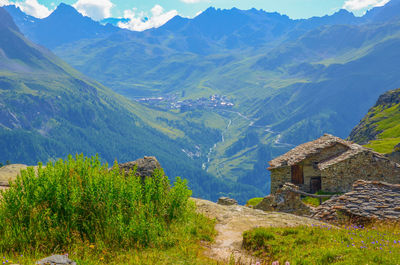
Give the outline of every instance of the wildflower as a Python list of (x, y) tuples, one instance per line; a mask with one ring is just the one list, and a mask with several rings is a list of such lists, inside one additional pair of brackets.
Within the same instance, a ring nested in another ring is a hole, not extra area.
[(271, 264), (274, 265), (279, 265), (279, 261), (275, 261)]
[(88, 246), (93, 249), (95, 246), (93, 245)]
[(289, 265), (291, 264), (287, 261), (286, 260), (285, 265)]

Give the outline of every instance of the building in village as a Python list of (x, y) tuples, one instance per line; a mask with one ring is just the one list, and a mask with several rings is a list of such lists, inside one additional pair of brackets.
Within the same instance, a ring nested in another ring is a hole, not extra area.
[(302, 191), (314, 193), (320, 190), (331, 192), (346, 192), (350, 191), (354, 182), (359, 179), (372, 181), (376, 180), (396, 184), (400, 184), (400, 165), (389, 159), (383, 155), (363, 147), (359, 145), (328, 134), (326, 134), (317, 140), (300, 145), (281, 156), (269, 162), (271, 174), (271, 194), (288, 182), (298, 185)]

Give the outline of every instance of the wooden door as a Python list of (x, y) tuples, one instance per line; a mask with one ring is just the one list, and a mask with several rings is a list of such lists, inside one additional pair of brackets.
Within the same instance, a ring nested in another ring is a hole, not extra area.
[(311, 193), (315, 193), (321, 190), (321, 177), (312, 177), (310, 180), (310, 191)]
[(295, 165), (291, 167), (292, 179), (292, 183), (295, 184), (304, 184), (303, 167), (302, 165)]

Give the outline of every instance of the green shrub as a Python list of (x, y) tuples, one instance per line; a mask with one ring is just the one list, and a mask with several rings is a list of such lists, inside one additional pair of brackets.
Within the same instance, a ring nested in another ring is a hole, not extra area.
[(194, 214), (194, 207), (190, 207), (188, 200), (192, 192), (187, 188), (186, 182), (178, 178), (172, 187), (162, 171), (157, 171), (154, 175), (143, 180), (132, 172), (127, 176), (123, 176), (116, 166), (114, 170), (109, 171), (107, 165), (101, 165), (98, 157), (86, 158), (81, 155), (74, 159), (70, 156), (66, 161), (60, 160), (54, 163), (48, 163), (44, 168), (40, 163), (37, 172), (32, 168), (22, 171), (20, 176), (11, 185), (10, 189), (1, 193), (0, 210), (0, 252), (28, 250), (48, 252), (54, 250), (59, 250), (80, 242), (88, 242), (116, 249), (168, 245), (168, 241), (172, 237), (168, 235), (170, 227), (177, 227), (174, 223), (185, 222), (189, 215)]

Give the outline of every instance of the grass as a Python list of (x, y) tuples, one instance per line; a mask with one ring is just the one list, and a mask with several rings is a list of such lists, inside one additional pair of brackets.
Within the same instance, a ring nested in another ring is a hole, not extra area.
[[(196, 230), (186, 229), (184, 234), (180, 228), (172, 228), (172, 230), (177, 229), (173, 232), (175, 236), (173, 245), (167, 247), (157, 248), (153, 247), (143, 248), (135, 248), (123, 250), (116, 250), (97, 245), (85, 243), (77, 244), (68, 247), (54, 252), (56, 254), (68, 254), (69, 258), (75, 261), (79, 264), (86, 265), (115, 264), (115, 265), (124, 264), (135, 264), (139, 265), (156, 264), (197, 264), (201, 265), (206, 264), (216, 264), (218, 263), (208, 258), (203, 254), (204, 250), (200, 243), (203, 240), (207, 241), (214, 237), (214, 221), (208, 219), (203, 216), (199, 215), (186, 227), (196, 227)], [(0, 263), (7, 260), (10, 261), (6, 264), (16, 263), (21, 264), (33, 264), (37, 261), (53, 253), (40, 251), (33, 252), (25, 251), (20, 252), (14, 252), (2, 253)]]
[(392, 153), (394, 150), (395, 146), (399, 144), (400, 142), (400, 137), (398, 138), (389, 138), (374, 140), (370, 141), (365, 147), (370, 148), (377, 152), (386, 154), (388, 153)]
[(260, 203), (263, 199), (262, 197), (255, 197), (257, 198), (253, 198), (247, 201), (246, 205), (256, 206), (256, 205)]
[[(303, 203), (310, 205), (314, 207), (316, 207), (320, 205), (320, 200), (319, 198), (315, 198), (307, 196), (306, 196), (302, 198)], [(321, 191), (319, 191), (315, 194), (318, 195), (339, 195), (342, 193), (332, 193)], [(322, 202), (324, 202), (330, 199), (331, 198), (324, 198), (323, 197)]]
[[(387, 106), (378, 106), (373, 109), (372, 112), (373, 115), (367, 116), (366, 123), (370, 125), (375, 131), (379, 132), (375, 140), (370, 141), (366, 146), (378, 152), (387, 154), (393, 152), (396, 145), (400, 144), (400, 104), (399, 104), (384, 108)], [(399, 94), (399, 89), (387, 92), (389, 94)], [(375, 126), (376, 127), (372, 127), (371, 124)]]
[(323, 226), (306, 226), (287, 228), (257, 228), (243, 233), (243, 247), (255, 255), (263, 259), (267, 263), (274, 261), (278, 261), (284, 263), (288, 261), (291, 265), (308, 264), (383, 264), (392, 265), (399, 264), (400, 258), (400, 226), (395, 224), (375, 224), (367, 227), (357, 226), (345, 226), (341, 227)]
[(21, 175), (11, 184), (10, 189), (1, 192), (0, 203), (0, 252), (5, 262), (10, 260), (22, 264), (31, 264), (38, 260), (54, 253), (61, 254), (68, 253), (71, 258), (81, 264), (211, 264), (212, 262), (202, 255), (200, 241), (211, 242), (215, 234), (213, 221), (195, 212), (195, 203), (188, 200), (192, 192), (186, 187), (186, 182), (178, 178), (172, 187), (162, 171), (158, 171), (151, 177), (142, 178), (135, 175), (134, 170), (127, 176), (121, 174), (116, 166), (110, 172), (107, 165), (101, 165), (97, 157), (87, 158), (82, 156), (70, 157), (66, 161), (60, 160), (54, 163), (48, 163), (45, 168), (39, 164), (37, 171), (32, 168), (21, 171)]

